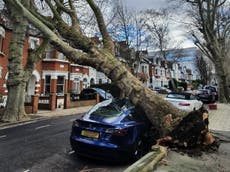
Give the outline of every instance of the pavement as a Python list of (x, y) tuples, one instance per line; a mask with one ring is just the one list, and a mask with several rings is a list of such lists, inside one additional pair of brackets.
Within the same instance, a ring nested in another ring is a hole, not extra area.
[(93, 106), (83, 106), (81, 107), (65, 109), (57, 108), (57, 109), (53, 111), (47, 110), (39, 110), (38, 113), (34, 114), (28, 114), (29, 118), (29, 119), (21, 121), (10, 123), (4, 123), (0, 122), (0, 129), (4, 129), (20, 125), (22, 125), (35, 122), (39, 120), (44, 120), (46, 119), (59, 117), (68, 115), (72, 115), (81, 114), (86, 112)]
[(209, 127), (211, 130), (220, 131), (230, 131), (230, 117), (229, 112), (230, 114), (230, 104), (223, 104), (217, 103), (217, 110), (209, 110)]

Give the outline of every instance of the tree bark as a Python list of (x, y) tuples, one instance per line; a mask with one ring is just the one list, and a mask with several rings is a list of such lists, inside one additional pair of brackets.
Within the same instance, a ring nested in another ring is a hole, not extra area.
[(227, 70), (226, 69), (223, 64), (223, 62), (219, 60), (214, 63), (216, 69), (219, 69), (217, 70), (216, 70), (216, 74), (218, 82), (218, 89), (219, 97), (219, 101), (225, 103), (230, 102), (229, 92), (229, 88), (230, 84), (228, 80)]
[[(10, 44), (8, 63), (8, 74), (9, 72), (7, 83), (8, 94), (6, 107), (2, 117), (1, 118), (2, 121), (11, 122), (17, 121), (22, 119), (27, 118), (24, 107), (25, 91), (25, 86), (26, 84), (24, 80), (24, 72), (22, 64), (23, 53), (23, 49), (25, 44), (26, 33), (28, 24), (28, 22), (23, 16), (19, 15), (17, 11), (10, 11), (11, 15), (11, 20), (13, 25), (12, 38)], [(28, 0), (27, 3), (29, 2)]]

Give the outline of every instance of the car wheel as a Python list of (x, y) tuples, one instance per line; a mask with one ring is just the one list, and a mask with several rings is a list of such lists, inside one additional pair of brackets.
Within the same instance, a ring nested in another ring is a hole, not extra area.
[(135, 161), (141, 158), (144, 154), (144, 147), (145, 147), (142, 139), (137, 139), (137, 142), (136, 140), (135, 146), (133, 152), (133, 156), (132, 154), (133, 158), (131, 158)]

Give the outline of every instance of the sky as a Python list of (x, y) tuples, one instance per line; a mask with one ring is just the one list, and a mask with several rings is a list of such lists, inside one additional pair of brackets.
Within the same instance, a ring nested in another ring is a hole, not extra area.
[(167, 1), (168, 0), (123, 0), (126, 1), (128, 7), (143, 10), (141, 9), (151, 8), (155, 8), (155, 9), (164, 7), (168, 4)]
[[(138, 10), (153, 9), (157, 9), (164, 8), (168, 6), (170, 9), (170, 5), (169, 0), (123, 0), (126, 4), (128, 8)], [(187, 28), (181, 27), (181, 26), (178, 22), (174, 22), (171, 26), (171, 31), (170, 33), (172, 38), (178, 41), (178, 42), (183, 41), (182, 47), (193, 47), (195, 46), (192, 41), (188, 40), (185, 35), (186, 35)], [(184, 20), (184, 16), (179, 15), (175, 13), (175, 15), (174, 17), (178, 20), (184, 21)]]

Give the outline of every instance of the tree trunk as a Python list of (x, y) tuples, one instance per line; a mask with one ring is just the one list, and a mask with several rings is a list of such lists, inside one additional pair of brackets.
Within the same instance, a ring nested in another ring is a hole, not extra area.
[(218, 83), (218, 87), (219, 101), (222, 103), (228, 103), (230, 102), (229, 91), (229, 85), (230, 87), (228, 80), (227, 70), (224, 67), (224, 66), (221, 61), (217, 61), (213, 64), (215, 64), (215, 68), (219, 70), (216, 70), (216, 72)]
[(16, 10), (14, 11), (10, 11), (11, 13), (11, 19), (13, 26), (12, 38), (10, 44), (9, 54), (8, 61), (8, 74), (9, 72), (7, 83), (8, 95), (6, 107), (3, 115), (0, 120), (11, 122), (19, 120), (26, 117), (26, 114), (24, 108), (25, 85), (23, 75), (24, 77), (24, 72), (22, 64), (23, 52), (23, 50), (25, 42), (24, 42), (26, 37), (25, 36), (27, 29), (28, 23), (26, 19), (22, 16), (18, 14)]

